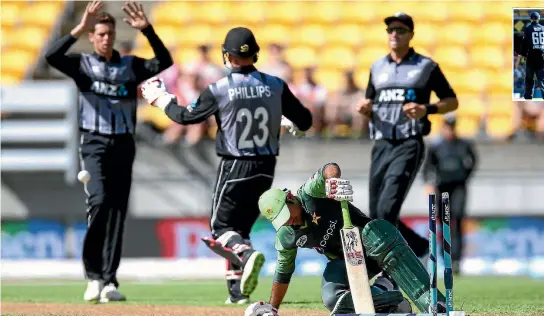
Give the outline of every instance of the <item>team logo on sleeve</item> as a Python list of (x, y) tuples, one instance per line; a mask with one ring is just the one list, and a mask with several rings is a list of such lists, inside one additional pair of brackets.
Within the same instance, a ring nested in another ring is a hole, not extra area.
[(307, 236), (306, 235), (302, 235), (296, 242), (296, 246), (301, 247), (302, 247), (306, 244), (307, 240)]

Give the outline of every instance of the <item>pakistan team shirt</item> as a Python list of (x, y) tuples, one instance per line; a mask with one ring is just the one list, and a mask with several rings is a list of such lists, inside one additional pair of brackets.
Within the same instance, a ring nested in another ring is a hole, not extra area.
[[(278, 255), (274, 280), (279, 283), (288, 283), (295, 269), (295, 261), (298, 248), (312, 248), (331, 259), (336, 258), (343, 258), (340, 231), (343, 225), (343, 219), (341, 207), (341, 202), (325, 197), (325, 180), (323, 173), (326, 167), (333, 163), (329, 163), (324, 166), (299, 188), (297, 192), (297, 197), (303, 208), (304, 226), (284, 226), (279, 229), (276, 235), (275, 247)], [(357, 208), (349, 203), (349, 211), (354, 226), (362, 227), (371, 220)]]

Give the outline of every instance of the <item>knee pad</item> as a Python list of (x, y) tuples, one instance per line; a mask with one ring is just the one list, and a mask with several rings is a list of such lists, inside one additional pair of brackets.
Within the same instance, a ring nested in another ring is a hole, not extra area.
[[(430, 300), (430, 278), (424, 266), (409, 247), (397, 229), (386, 220), (371, 220), (362, 231), (363, 241), (367, 256), (375, 260), (383, 270), (387, 272), (418, 308), (422, 312), (427, 312)], [(444, 301), (445, 297), (439, 291), (439, 300)]]
[[(399, 305), (403, 302), (404, 298), (401, 292), (397, 290), (389, 291), (384, 291), (371, 285), (371, 290), (374, 307), (376, 313), (387, 313), (397, 309)], [(333, 314), (354, 313), (355, 309), (350, 290), (346, 290), (337, 294), (340, 295), (333, 295), (323, 296), (323, 302), (327, 309)]]

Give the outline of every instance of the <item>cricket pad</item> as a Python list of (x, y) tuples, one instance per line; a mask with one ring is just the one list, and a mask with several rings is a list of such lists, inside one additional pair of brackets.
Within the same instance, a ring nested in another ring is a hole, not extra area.
[[(374, 259), (382, 269), (388, 273), (391, 277), (413, 302), (421, 312), (427, 312), (430, 302), (430, 278), (424, 266), (409, 247), (406, 243), (404, 239), (395, 227), (387, 221), (381, 219), (377, 219), (369, 222), (362, 231), (362, 238), (366, 254), (370, 258)], [(444, 302), (446, 297), (439, 291), (438, 294), (438, 300)]]

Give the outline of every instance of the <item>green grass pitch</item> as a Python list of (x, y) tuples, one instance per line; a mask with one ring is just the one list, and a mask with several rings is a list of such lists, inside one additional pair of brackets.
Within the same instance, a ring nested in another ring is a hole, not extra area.
[[(544, 279), (533, 279), (526, 277), (456, 277), (454, 281), (454, 297), (456, 310), (464, 310), (470, 314), (544, 315)], [(225, 281), (219, 280), (164, 281), (153, 283), (122, 281), (120, 289), (128, 297), (128, 301), (120, 304), (207, 306), (222, 306), (227, 296)], [(2, 281), (1, 298), (3, 302), (39, 302), (62, 303), (83, 303), (82, 296), (85, 286), (85, 281)], [(293, 277), (292, 282), (282, 307), (320, 310), (326, 311), (321, 302), (320, 289), (320, 277)], [(268, 300), (271, 286), (272, 278), (263, 278), (251, 300)], [(441, 278), (438, 283), (443, 283)]]

